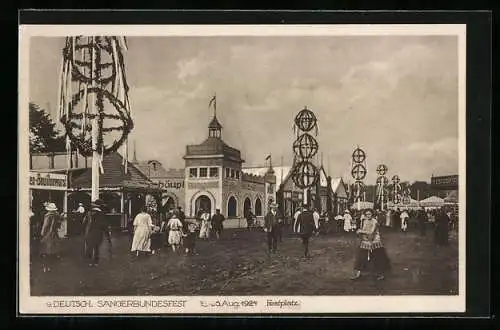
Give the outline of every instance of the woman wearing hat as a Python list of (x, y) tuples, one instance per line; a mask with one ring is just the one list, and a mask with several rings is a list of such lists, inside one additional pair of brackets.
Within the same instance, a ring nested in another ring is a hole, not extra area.
[(97, 266), (99, 261), (99, 248), (105, 236), (111, 245), (111, 238), (108, 226), (107, 225), (104, 210), (104, 202), (98, 198), (95, 202), (91, 203), (90, 211), (85, 215), (83, 223), (85, 227), (85, 256), (89, 263), (89, 266)]
[(60, 218), (57, 207), (54, 203), (47, 203), (45, 207), (46, 213), (45, 213), (42, 227), (41, 232), (41, 240), (40, 238), (41, 248), (40, 253), (41, 253), (43, 265), (43, 271), (46, 272), (50, 271), (52, 269), (50, 267), (57, 254), (58, 245), (59, 241), (58, 231), (60, 223)]
[(373, 269), (378, 275), (377, 280), (381, 280), (384, 279), (384, 275), (391, 267), (389, 258), (382, 242), (379, 230), (379, 223), (373, 216), (373, 212), (370, 208), (364, 211), (365, 218), (361, 229), (358, 229), (356, 233), (360, 236), (360, 243), (357, 252), (354, 269), (355, 269), (355, 274), (351, 279), (355, 280), (361, 276), (361, 272), (367, 270), (370, 263), (373, 267)]

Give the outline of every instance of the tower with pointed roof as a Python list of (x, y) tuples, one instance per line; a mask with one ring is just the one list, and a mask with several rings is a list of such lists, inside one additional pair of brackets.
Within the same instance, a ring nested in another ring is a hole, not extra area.
[[(208, 137), (200, 144), (186, 146), (186, 152), (184, 157), (185, 163), (185, 198), (186, 214), (189, 216), (196, 216), (202, 209), (214, 213), (217, 208), (227, 217), (236, 217), (238, 214), (238, 198), (237, 194), (240, 188), (241, 178), (241, 166), (244, 161), (239, 150), (231, 147), (222, 140), (222, 131), (223, 127), (217, 117), (215, 110), (213, 116), (208, 126)], [(237, 201), (229, 203), (228, 208), (228, 201), (232, 197)]]

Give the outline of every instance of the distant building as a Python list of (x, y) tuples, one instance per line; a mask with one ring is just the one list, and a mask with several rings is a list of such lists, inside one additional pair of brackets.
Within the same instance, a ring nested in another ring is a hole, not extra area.
[(171, 168), (165, 169), (159, 161), (155, 160), (148, 160), (150, 161), (136, 162), (135, 164), (151, 181), (158, 184), (161, 191), (162, 204), (161, 208), (162, 214), (173, 208), (181, 207), (185, 210), (185, 179), (184, 175), (185, 173), (184, 169), (175, 169)]
[(448, 175), (446, 176), (431, 176), (431, 185), (432, 189), (438, 192), (438, 197), (443, 198), (446, 203), (458, 203), (459, 197), (459, 175)]

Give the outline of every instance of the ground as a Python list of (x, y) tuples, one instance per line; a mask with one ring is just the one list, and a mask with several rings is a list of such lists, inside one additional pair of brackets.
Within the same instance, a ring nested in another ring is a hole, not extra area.
[(376, 281), (371, 275), (353, 282), (349, 278), (353, 273), (353, 258), (357, 240), (354, 234), (331, 234), (314, 237), (310, 244), (311, 259), (303, 259), (301, 241), (292, 233), (286, 230), (277, 255), (267, 255), (266, 234), (260, 231), (248, 232), (243, 229), (231, 229), (224, 232), (220, 241), (197, 241), (198, 256), (175, 255), (170, 249), (164, 248), (158, 254), (140, 258), (130, 254), (130, 237), (117, 233), (113, 239), (112, 254), (106, 244), (101, 250), (102, 259), (98, 268), (90, 268), (82, 260), (83, 245), (81, 237), (67, 239), (62, 242), (62, 251), (51, 272), (43, 273), (35, 243), (32, 247), (31, 274), (31, 294), (35, 296), (58, 295), (63, 296), (124, 295), (453, 295), (458, 294), (458, 248), (456, 233), (450, 234), (450, 245), (446, 247), (435, 247), (430, 231), (425, 238), (411, 232), (405, 233), (383, 230), (382, 236), (392, 263), (392, 271), (384, 281)]

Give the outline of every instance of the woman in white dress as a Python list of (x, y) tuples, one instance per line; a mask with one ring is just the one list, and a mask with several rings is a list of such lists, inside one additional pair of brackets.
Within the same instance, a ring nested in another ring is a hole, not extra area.
[(203, 211), (201, 217), (201, 221), (200, 232), (199, 237), (203, 239), (209, 239), (210, 235), (211, 226), (210, 219), (211, 218), (209, 213), (205, 211)]
[(170, 219), (167, 224), (167, 227), (169, 231), (168, 240), (168, 242), (172, 247), (173, 252), (176, 252), (177, 248), (179, 248), (182, 242), (182, 235), (183, 237), (182, 229), (183, 225), (178, 216), (176, 211), (173, 216)]
[(135, 252), (138, 257), (140, 252), (151, 252), (151, 234), (154, 227), (151, 216), (146, 212), (146, 207), (144, 206), (139, 214), (135, 218), (133, 223), (134, 229), (134, 234), (132, 243), (131, 252)]

